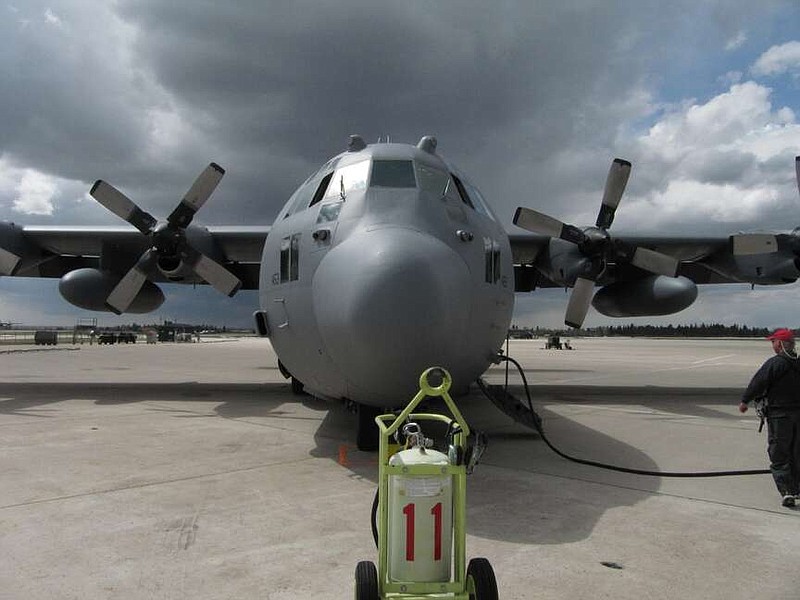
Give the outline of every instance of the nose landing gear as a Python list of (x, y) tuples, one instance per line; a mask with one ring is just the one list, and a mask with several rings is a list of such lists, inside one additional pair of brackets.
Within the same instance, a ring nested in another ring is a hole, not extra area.
[(357, 403), (356, 408), (358, 421), (356, 443), (358, 450), (374, 452), (379, 449), (379, 430), (374, 418), (384, 413), (382, 409), (367, 405)]

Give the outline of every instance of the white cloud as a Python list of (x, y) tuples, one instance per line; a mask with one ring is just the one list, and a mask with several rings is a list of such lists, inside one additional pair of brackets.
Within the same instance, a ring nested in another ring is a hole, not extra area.
[(725, 85), (731, 85), (736, 84), (741, 82), (743, 75), (742, 71), (730, 71), (718, 78), (719, 82)]
[(665, 157), (684, 155), (700, 148), (717, 147), (728, 147), (739, 144), (742, 138), (775, 122), (781, 123), (787, 115), (776, 116), (771, 110), (770, 97), (770, 89), (749, 81), (744, 83), (733, 85), (728, 91), (713, 98), (704, 104), (692, 103), (678, 111), (667, 115), (659, 122), (652, 126), (648, 133), (640, 140), (644, 147)]
[(46, 8), (44, 14), (45, 22), (49, 24), (60, 28), (64, 25), (62, 19), (49, 8)]
[(734, 223), (744, 220), (757, 221), (762, 212), (772, 210), (778, 206), (781, 196), (778, 189), (772, 186), (766, 186), (747, 189), (728, 184), (716, 184), (687, 180), (676, 180), (670, 182), (664, 192), (654, 192), (648, 195), (646, 200), (635, 203), (630, 208), (631, 216), (635, 217), (637, 212), (642, 219), (652, 219), (653, 213), (659, 213), (659, 223), (669, 222), (678, 223), (689, 221), (701, 222), (710, 220), (715, 222)]
[(800, 41), (793, 41), (784, 44), (771, 47), (761, 56), (751, 68), (751, 72), (756, 76), (771, 76), (780, 75), (787, 72), (791, 72), (796, 75), (800, 75)]
[(632, 143), (638, 148), (636, 179), (619, 221), (619, 227), (644, 229), (694, 223), (707, 226), (715, 224), (738, 225), (747, 228), (749, 223), (763, 223), (765, 215), (779, 215), (781, 210), (795, 214), (797, 201), (791, 165), (800, 135), (800, 127), (792, 110), (787, 107), (773, 108), (771, 101), (771, 90), (752, 81), (739, 84), (703, 103), (691, 101), (670, 112)]
[(85, 182), (58, 177), (32, 168), (20, 167), (5, 159), (0, 159), (0, 208), (9, 207), (11, 211), (26, 215), (53, 216), (60, 210), (69, 209), (85, 200), (87, 186)]
[(25, 169), (19, 182), (15, 189), (17, 195), (14, 201), (14, 210), (26, 214), (49, 215), (53, 214), (53, 199), (58, 191), (58, 187), (54, 178), (33, 169)]
[(736, 49), (742, 46), (747, 40), (746, 34), (742, 31), (740, 31), (726, 43), (725, 48), (726, 51), (731, 51)]

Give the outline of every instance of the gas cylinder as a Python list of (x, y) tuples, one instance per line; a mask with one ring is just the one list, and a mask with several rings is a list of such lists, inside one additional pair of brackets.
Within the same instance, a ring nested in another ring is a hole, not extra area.
[(448, 455), (422, 446), (416, 446), (394, 454), (389, 461), (390, 465), (404, 467), (404, 474), (388, 476), (388, 576), (391, 581), (432, 582), (448, 582), (451, 577), (452, 530), (452, 476), (446, 472), (441, 475), (414, 475), (414, 466), (424, 465), (449, 466)]

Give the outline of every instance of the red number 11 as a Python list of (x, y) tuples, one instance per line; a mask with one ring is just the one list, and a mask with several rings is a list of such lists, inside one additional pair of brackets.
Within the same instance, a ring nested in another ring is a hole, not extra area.
[[(409, 503), (401, 510), (406, 517), (406, 561), (414, 561), (415, 547), (415, 503)], [(442, 537), (443, 533), (442, 522), (442, 503), (438, 502), (430, 511), (434, 518), (434, 560), (438, 561), (442, 559)]]

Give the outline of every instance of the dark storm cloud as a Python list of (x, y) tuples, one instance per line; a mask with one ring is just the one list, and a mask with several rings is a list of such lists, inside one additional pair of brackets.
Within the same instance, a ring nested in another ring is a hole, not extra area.
[[(46, 5), (31, 1), (14, 10), (6, 4), (4, 18), (0, 20), (0, 36), (4, 41), (0, 61), (3, 83), (0, 89), (0, 105), (4, 110), (0, 124), (0, 147), (4, 155), (25, 166), (36, 166), (58, 176), (81, 179), (88, 165), (111, 165), (130, 158), (144, 139), (141, 120), (135, 117), (135, 107), (145, 101), (129, 78), (119, 44), (110, 37), (111, 31), (104, 27), (92, 30), (84, 19), (89, 17), (89, 12), (71, 14), (69, 21), (59, 22), (46, 20)], [(102, 20), (107, 16), (101, 10), (97, 16)]]
[[(1, 26), (15, 51), (5, 56), (3, 71), (12, 76), (0, 98), (11, 116), (0, 128), (4, 156), (47, 173), (87, 181), (104, 177), (129, 192), (136, 201), (156, 213), (167, 213), (207, 162), (214, 159), (228, 169), (226, 180), (200, 218), (207, 222), (269, 221), (295, 186), (329, 156), (342, 150), (350, 133), (361, 133), (370, 141), (381, 135), (412, 143), (429, 132), (439, 137), (441, 151), (472, 173), (507, 223), (517, 202), (535, 202), (547, 211), (566, 190), (601, 188), (619, 121), (641, 109), (633, 99), (672, 52), (678, 37), (686, 46), (686, 14), (692, 14), (694, 3), (582, 2), (535, 4), (524, 2), (235, 2), (126, 2), (99, 10), (68, 2), (52, 8), (62, 23), (50, 23), (42, 17), (48, 5), (31, 3)], [(703, 38), (727, 38), (737, 24), (715, 23), (703, 30)], [(554, 169), (566, 175), (556, 180), (550, 175)], [(578, 157), (564, 166), (564, 155)], [(702, 35), (689, 26), (689, 37)]]
[[(343, 147), (349, 133), (360, 132), (370, 140), (389, 134), (396, 140), (413, 142), (428, 132), (440, 137), (440, 150), (474, 172), (475, 179), (486, 181), (494, 196), (517, 199), (528, 193), (540, 170), (551, 168), (547, 161), (575, 146), (606, 148), (618, 125), (621, 110), (659, 54), (667, 48), (686, 3), (662, 7), (599, 3), (548, 4), (545, 10), (529, 3), (377, 3), (371, 2), (218, 3), (133, 3), (124, 5), (120, 14), (137, 28), (136, 54), (163, 87), (176, 98), (216, 143), (228, 150), (235, 165), (244, 153), (263, 157), (261, 178), (288, 194), (290, 174), (297, 182), (302, 167), (311, 168)], [(594, 168), (597, 177), (555, 184), (553, 193), (568, 185), (602, 186), (608, 152)], [(276, 155), (292, 159), (290, 170), (272, 167)], [(507, 177), (520, 166), (529, 175), (523, 180)], [(507, 200), (502, 208), (507, 221), (515, 200)], [(243, 173), (251, 190), (257, 190), (256, 181)]]

